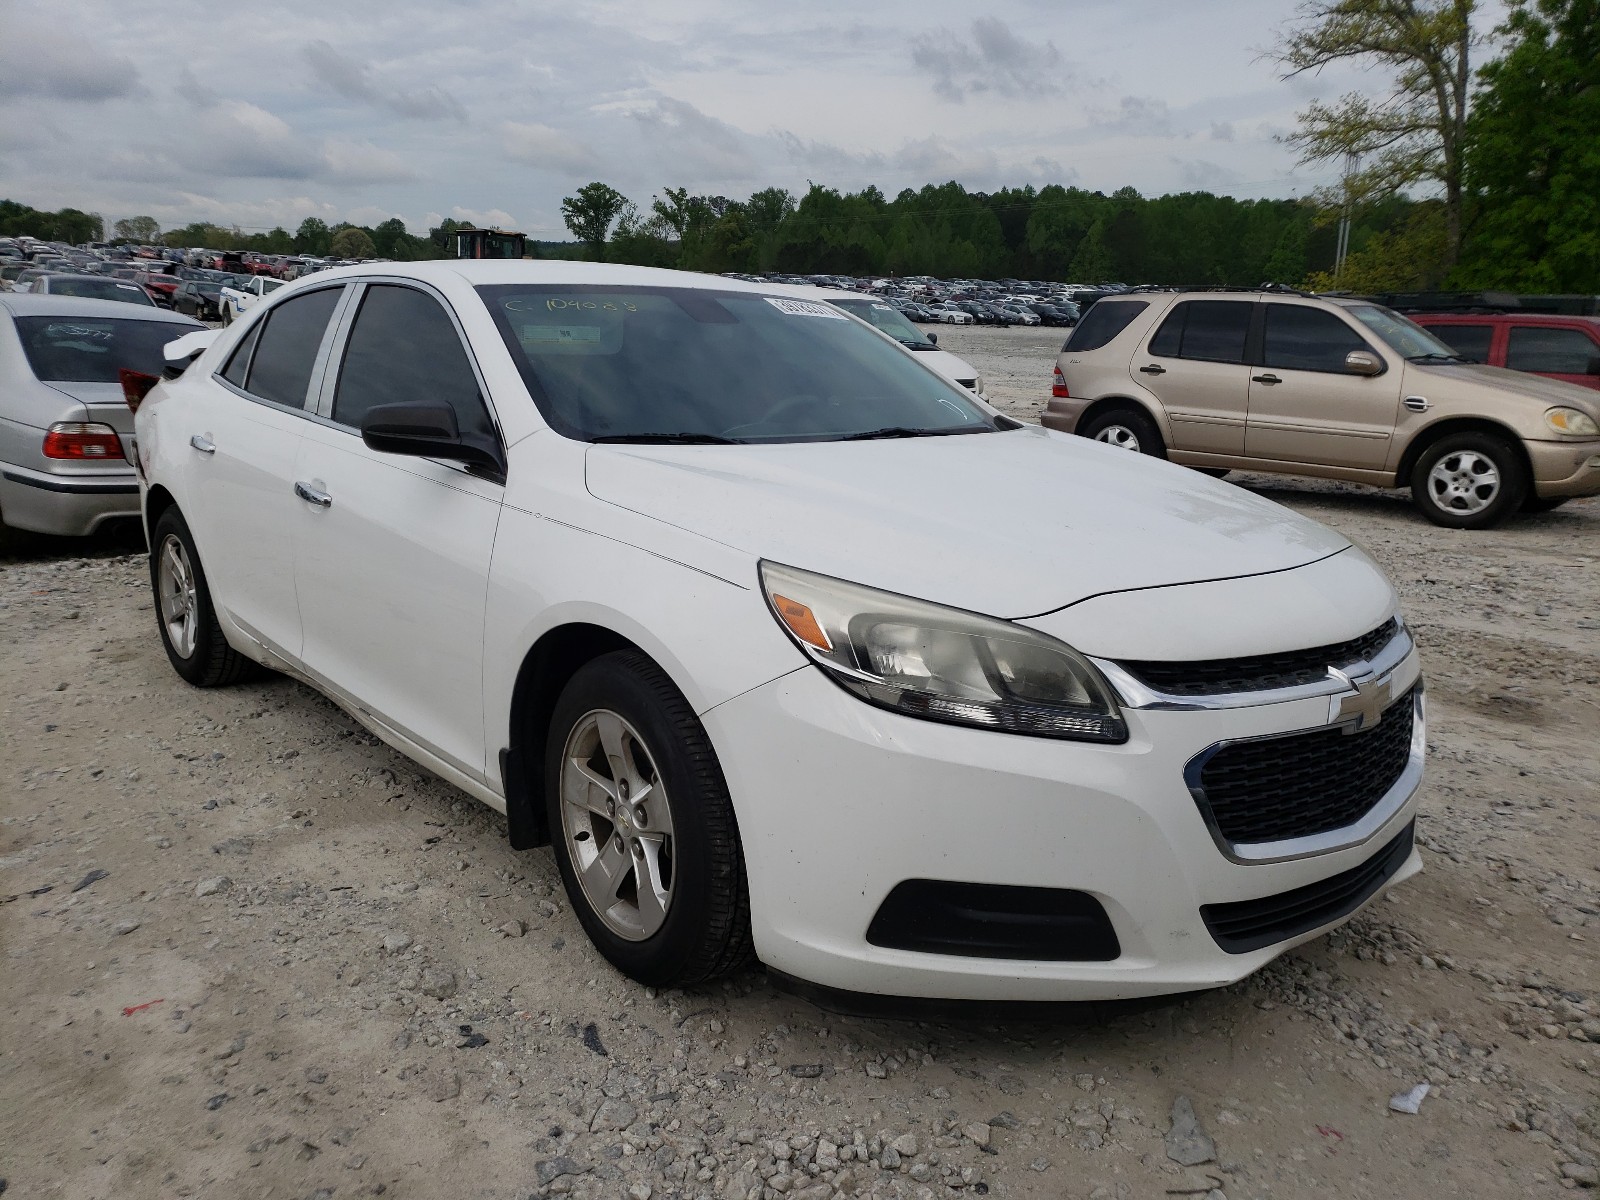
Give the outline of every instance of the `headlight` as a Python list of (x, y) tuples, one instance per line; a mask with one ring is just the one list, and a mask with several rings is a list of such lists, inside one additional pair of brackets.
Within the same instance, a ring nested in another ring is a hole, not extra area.
[(1600, 427), (1593, 418), (1580, 410), (1564, 407), (1548, 409), (1543, 417), (1548, 427), (1558, 434), (1569, 436), (1578, 436), (1589, 437), (1600, 436)]
[(763, 561), (760, 568), (765, 595), (776, 619), (805, 653), (838, 684), (869, 703), (909, 716), (1019, 734), (1110, 743), (1127, 741), (1127, 728), (1108, 684), (1085, 658), (1062, 642), (1016, 624), (926, 602)]

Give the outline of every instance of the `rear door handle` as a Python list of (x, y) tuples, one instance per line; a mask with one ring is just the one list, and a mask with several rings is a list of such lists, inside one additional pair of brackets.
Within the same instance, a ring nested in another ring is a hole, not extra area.
[(216, 448), (213, 442), (209, 438), (204, 435), (196, 434), (191, 437), (190, 442), (191, 447), (205, 454), (214, 454)]
[(1166, 368), (1156, 364), (1150, 364), (1137, 369), (1142, 373), (1150, 375), (1158, 375), (1166, 373)]
[(1252, 376), (1252, 381), (1268, 385), (1272, 385), (1281, 382), (1281, 378), (1273, 374), (1268, 373)]
[(323, 508), (330, 508), (333, 500), (330, 494), (315, 488), (304, 482), (296, 482), (294, 488), (295, 494), (302, 499)]

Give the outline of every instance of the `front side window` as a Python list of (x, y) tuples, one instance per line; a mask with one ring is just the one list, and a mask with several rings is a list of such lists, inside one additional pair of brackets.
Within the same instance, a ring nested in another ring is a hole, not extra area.
[(1369, 349), (1365, 341), (1333, 313), (1307, 306), (1272, 303), (1266, 307), (1262, 365), (1269, 368), (1337, 373), (1346, 373), (1345, 357), (1349, 352)]
[(341, 287), (323, 289), (294, 297), (275, 307), (267, 314), (251, 361), (245, 390), (260, 398), (292, 408), (305, 408), (313, 369), (330, 318), (342, 292)]
[(1509, 330), (1506, 365), (1513, 370), (1551, 374), (1592, 374), (1600, 357), (1600, 347), (1581, 330), (1566, 328), (1514, 327)]
[(559, 433), (582, 440), (780, 442), (987, 432), (1015, 426), (988, 413), (961, 388), (929, 370), (824, 301), (697, 288), (503, 285), (478, 288), (543, 416)]
[(1486, 325), (1450, 325), (1422, 325), (1425, 330), (1446, 344), (1462, 358), (1479, 363), (1488, 363), (1494, 327)]
[(1149, 306), (1147, 301), (1100, 301), (1090, 306), (1063, 346), (1063, 352), (1085, 352), (1099, 349), (1111, 342), (1140, 314)]
[(1400, 355), (1408, 359), (1451, 358), (1456, 357), (1450, 346), (1412, 321), (1385, 307), (1364, 304), (1347, 306), (1347, 312)]
[(416, 289), (392, 285), (368, 286), (347, 343), (331, 414), (338, 423), (357, 429), (372, 406), (396, 403), (448, 403), (455, 412), (460, 432), (493, 438), (496, 434), (454, 323), (435, 299)]
[(1150, 342), (1149, 352), (1156, 356), (1226, 363), (1243, 363), (1251, 316), (1255, 306), (1253, 302), (1202, 300), (1180, 302), (1168, 316)]
[(159, 376), (164, 368), (163, 346), (197, 328), (187, 323), (157, 322), (136, 319), (28, 316), (16, 318), (17, 331), (31, 370), (41, 381), (118, 383), (120, 367)]

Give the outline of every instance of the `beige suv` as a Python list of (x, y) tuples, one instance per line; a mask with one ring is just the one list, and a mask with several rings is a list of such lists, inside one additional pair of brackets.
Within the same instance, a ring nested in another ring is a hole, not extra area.
[(1515, 511), (1548, 511), (1570, 498), (1600, 494), (1600, 397), (1584, 387), (1463, 361), (1441, 342), (1399, 314), (1370, 302), (1269, 289), (1257, 291), (1136, 291), (1103, 298), (1090, 308), (1059, 354), (1044, 425), (1220, 474), (1234, 468), (1339, 479), (1388, 488), (1410, 486), (1417, 507), (1437, 524), (1461, 528), (1488, 528)]

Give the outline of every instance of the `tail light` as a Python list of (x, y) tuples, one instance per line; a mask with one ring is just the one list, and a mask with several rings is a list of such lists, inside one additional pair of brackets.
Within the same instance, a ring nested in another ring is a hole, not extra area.
[(43, 441), (43, 453), (46, 458), (83, 461), (123, 459), (124, 455), (118, 434), (111, 426), (98, 423), (61, 422), (49, 426)]
[(1070, 398), (1070, 393), (1063, 373), (1058, 365), (1054, 370), (1051, 392), (1052, 397), (1059, 398)]
[(125, 400), (130, 411), (136, 412), (145, 397), (154, 385), (160, 381), (160, 377), (155, 375), (119, 367), (118, 375)]

